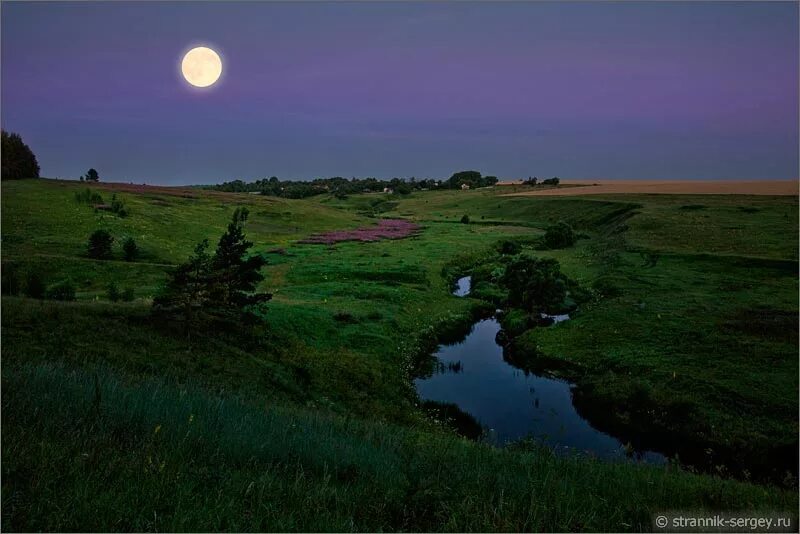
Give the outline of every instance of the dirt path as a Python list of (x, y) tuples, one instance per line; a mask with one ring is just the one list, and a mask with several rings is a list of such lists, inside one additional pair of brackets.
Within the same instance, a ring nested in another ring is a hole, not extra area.
[(539, 190), (523, 186), (507, 186), (513, 190), (501, 196), (551, 196), (605, 194), (729, 194), (752, 195), (798, 195), (798, 180), (727, 181), (662, 181), (640, 180), (606, 180), (588, 181), (576, 180), (561, 182), (570, 187)]

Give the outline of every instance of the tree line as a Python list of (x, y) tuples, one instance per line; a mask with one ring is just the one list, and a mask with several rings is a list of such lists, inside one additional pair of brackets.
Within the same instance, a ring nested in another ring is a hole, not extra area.
[(402, 195), (421, 190), (450, 189), (458, 189), (465, 184), (473, 188), (492, 186), (498, 182), (498, 178), (494, 176), (483, 176), (479, 171), (462, 171), (454, 173), (448, 180), (437, 179), (395, 178), (389, 180), (381, 180), (373, 177), (348, 179), (342, 177), (320, 178), (308, 181), (281, 180), (274, 176), (249, 182), (234, 180), (215, 185), (203, 186), (203, 188), (228, 192), (247, 192), (286, 198), (304, 198), (324, 194), (332, 194), (338, 197), (367, 192), (390, 192)]

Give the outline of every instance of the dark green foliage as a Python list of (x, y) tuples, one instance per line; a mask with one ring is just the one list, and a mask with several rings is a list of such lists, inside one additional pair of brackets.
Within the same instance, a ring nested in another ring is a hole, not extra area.
[(508, 239), (504, 239), (499, 242), (497, 246), (497, 249), (500, 254), (507, 255), (513, 255), (518, 254), (521, 250), (521, 244), (517, 241)]
[(622, 293), (618, 286), (612, 281), (607, 278), (599, 278), (592, 283), (592, 289), (602, 298), (611, 298), (620, 296)]
[(523, 310), (512, 308), (500, 316), (500, 323), (502, 327), (506, 332), (509, 337), (514, 337), (519, 335), (532, 326), (532, 322), (528, 313)]
[(258, 192), (264, 195), (296, 199), (305, 198), (318, 195), (331, 194), (338, 200), (346, 200), (349, 196), (366, 192), (382, 192), (386, 189), (391, 189), (396, 194), (405, 195), (417, 190), (437, 189), (441, 187), (440, 182), (433, 179), (417, 180), (412, 177), (408, 180), (397, 178), (389, 180), (379, 180), (375, 178), (347, 179), (342, 177), (320, 178), (309, 181), (286, 180), (282, 181), (274, 176), (268, 179), (263, 179), (248, 183), (241, 180), (235, 180), (216, 185), (206, 187), (210, 189), (229, 192)]
[(412, 189), (408, 184), (404, 183), (401, 183), (394, 187), (394, 193), (401, 195), (406, 195), (411, 194), (412, 190)]
[(91, 182), (99, 182), (100, 177), (98, 171), (93, 168), (90, 168), (87, 172), (85, 176), (82, 177), (84, 181)]
[(203, 317), (207, 310), (206, 304), (209, 299), (209, 293), (212, 285), (211, 274), (211, 258), (207, 251), (208, 245), (208, 240), (204, 240), (195, 247), (194, 252), (185, 263), (179, 265), (172, 271), (166, 284), (162, 291), (153, 301), (154, 312), (177, 316), (183, 321), (187, 338), (190, 334), (192, 329)]
[(29, 178), (38, 178), (40, 169), (36, 158), (29, 146), (23, 142), (20, 136), (15, 133), (9, 133), (2, 129), (2, 144), (0, 152), (2, 153), (2, 161), (1, 180), (9, 180)]
[(166, 285), (153, 302), (154, 312), (175, 316), (183, 322), (188, 336), (194, 326), (205, 321), (214, 320), (236, 323), (249, 315), (252, 307), (270, 300), (272, 295), (265, 293), (255, 293), (256, 286), (264, 279), (259, 270), (267, 263), (261, 255), (246, 255), (253, 243), (245, 239), (244, 225), (248, 217), (248, 209), (237, 207), (227, 230), (220, 239), (213, 257), (207, 253), (208, 243), (207, 239), (197, 245), (193, 254), (186, 263), (180, 265), (172, 272)]
[(2, 271), (1, 275), (2, 283), (2, 294), (11, 295), (18, 295), (21, 289), (21, 274), (18, 266), (13, 263), (7, 263), (2, 266)]
[(358, 323), (358, 319), (352, 314), (348, 312), (340, 311), (341, 312), (336, 312), (333, 316), (336, 321), (341, 323), (350, 324)]
[(484, 187), (494, 185), (498, 181), (497, 177), (491, 176), (482, 176), (480, 172), (476, 171), (461, 171), (453, 174), (447, 181), (447, 187), (453, 189), (460, 189), (462, 185), (466, 184), (473, 188)]
[(543, 185), (552, 185), (556, 186), (560, 184), (560, 180), (557, 176), (552, 178), (543, 180), (541, 183)]
[(121, 296), (117, 285), (115, 282), (111, 282), (108, 287), (107, 294), (108, 299), (113, 302), (119, 301)]
[(123, 257), (126, 261), (131, 262), (135, 261), (138, 257), (139, 253), (139, 249), (135, 241), (132, 237), (127, 237), (123, 242), (122, 247), (123, 253)]
[(122, 201), (118, 199), (115, 193), (112, 195), (110, 207), (112, 212), (118, 216), (123, 218), (127, 216), (128, 212), (124, 205)]
[(556, 224), (547, 227), (544, 237), (544, 244), (551, 249), (558, 249), (570, 247), (575, 243), (576, 239), (575, 233), (570, 225), (563, 221), (561, 221)]
[(51, 286), (46, 290), (45, 297), (50, 300), (69, 301), (75, 301), (75, 285), (68, 279), (59, 282)]
[(89, 258), (104, 260), (112, 259), (112, 247), (114, 239), (108, 231), (102, 229), (98, 229), (91, 234), (89, 238), (87, 253)]
[(520, 255), (510, 260), (500, 281), (508, 290), (508, 301), (511, 306), (521, 308), (532, 313), (546, 312), (561, 305), (566, 296), (566, 277), (561, 273), (558, 261), (549, 258), (541, 259), (526, 255)]
[(133, 301), (135, 297), (134, 290), (132, 287), (125, 287), (122, 292), (121, 295), (121, 300), (125, 302), (131, 302)]
[(264, 302), (272, 297), (268, 294), (254, 294), (256, 287), (264, 278), (260, 270), (267, 262), (260, 254), (248, 255), (248, 251), (254, 243), (245, 239), (244, 227), (250, 212), (245, 208), (236, 208), (226, 233), (221, 236), (211, 264), (214, 280), (214, 287), (212, 293), (212, 299), (220, 306), (238, 309)]
[(469, 215), (465, 214), (461, 217), (461, 218), (460, 222), (464, 224), (468, 224), (470, 223), (470, 219)]
[(26, 280), (25, 291), (25, 295), (31, 298), (40, 299), (44, 299), (46, 287), (44, 279), (40, 272), (36, 270), (33, 270), (28, 272)]
[(75, 201), (79, 203), (93, 204), (103, 204), (103, 200), (102, 196), (98, 193), (88, 188), (86, 188), (79, 191), (74, 194)]

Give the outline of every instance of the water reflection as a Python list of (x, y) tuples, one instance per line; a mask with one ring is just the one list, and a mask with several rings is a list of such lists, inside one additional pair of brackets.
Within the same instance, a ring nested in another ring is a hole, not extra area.
[(420, 397), (425, 400), (454, 404), (480, 422), (487, 430), (486, 439), (498, 445), (525, 437), (532, 437), (548, 444), (558, 451), (575, 450), (606, 458), (633, 458), (654, 463), (665, 463), (664, 455), (649, 451), (634, 451), (615, 438), (595, 429), (577, 413), (572, 401), (571, 386), (568, 382), (523, 371), (511, 365), (503, 359), (503, 348), (494, 341), (501, 325), (494, 318), (477, 321), (471, 332), (461, 343), (439, 346), (437, 372), (427, 378), (415, 380), (415, 384)]

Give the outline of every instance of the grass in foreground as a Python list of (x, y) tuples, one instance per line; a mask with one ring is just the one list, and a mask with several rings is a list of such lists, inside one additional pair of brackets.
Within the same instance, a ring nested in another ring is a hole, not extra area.
[(46, 364), (3, 367), (3, 528), (9, 530), (325, 531), (432, 530), (480, 531), (649, 530), (652, 513), (669, 509), (779, 511), (793, 514), (798, 497), (790, 492), (684, 473), (670, 469), (555, 457), (546, 450), (500, 450), (442, 434), (425, 433), (392, 425), (330, 416), (323, 413), (251, 402), (245, 398), (211, 395), (195, 387), (178, 388), (156, 381), (132, 382), (106, 370), (73, 370)]

